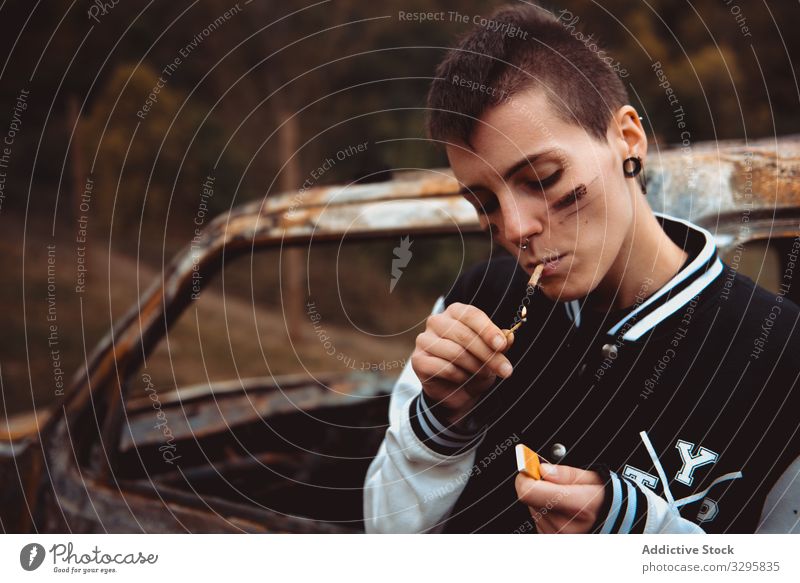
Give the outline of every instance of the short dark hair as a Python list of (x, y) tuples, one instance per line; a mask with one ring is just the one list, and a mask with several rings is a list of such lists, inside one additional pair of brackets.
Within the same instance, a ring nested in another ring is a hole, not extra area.
[(630, 101), (625, 86), (607, 61), (598, 55), (597, 42), (576, 32), (573, 24), (558, 18), (551, 12), (539, 6), (524, 3), (501, 7), (462, 37), (454, 48), (449, 51), (438, 67), (428, 95), (427, 133), (429, 138), (438, 142), (461, 142), (471, 146), (470, 139), (476, 122), (487, 109), (509, 99), (518, 92), (544, 84), (547, 98), (561, 119), (580, 126), (604, 143), (608, 126), (614, 112)]

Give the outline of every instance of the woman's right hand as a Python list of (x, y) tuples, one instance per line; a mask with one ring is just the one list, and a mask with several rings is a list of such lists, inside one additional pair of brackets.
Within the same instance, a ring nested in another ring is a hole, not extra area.
[(514, 337), (513, 332), (506, 339), (505, 331), (496, 326), (485, 312), (474, 306), (460, 303), (452, 303), (444, 312), (427, 317), (425, 331), (417, 336), (415, 349), (411, 357), (411, 364), (422, 385), (422, 389), (428, 398), (444, 407), (439, 415), (457, 426), (493, 384), (497, 376), (507, 378), (513, 371), (511, 363), (503, 354), (513, 343)]

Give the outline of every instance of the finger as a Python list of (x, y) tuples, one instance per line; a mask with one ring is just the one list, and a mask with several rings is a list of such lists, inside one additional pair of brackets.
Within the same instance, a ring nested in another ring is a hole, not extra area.
[[(542, 534), (575, 534), (588, 532), (589, 526), (585, 524), (585, 520), (560, 512), (550, 512), (546, 514), (542, 514), (540, 519), (536, 520), (537, 530)], [(531, 511), (532, 517), (535, 511)]]
[(479, 396), (492, 385), (497, 377), (485, 367), (483, 373), (478, 374), (463, 370), (458, 366), (447, 360), (432, 356), (425, 352), (417, 350), (411, 357), (412, 367), (423, 386), (435, 382), (436, 390), (436, 398), (441, 401), (449, 408), (462, 408), (465, 403)]
[(568, 527), (570, 526), (572, 519), (556, 512), (539, 512), (533, 509), (529, 509), (536, 524), (537, 531), (541, 534), (558, 534), (569, 533)]
[(480, 377), (494, 376), (494, 373), (487, 364), (479, 359), (463, 347), (450, 339), (437, 336), (435, 333), (425, 331), (417, 337), (417, 347), (431, 355), (453, 363), (464, 370), (475, 374)]
[(448, 306), (448, 311), (453, 317), (466, 325), (482, 338), (486, 345), (490, 347), (494, 350), (504, 350), (507, 346), (507, 342), (505, 336), (497, 325), (494, 324), (487, 314), (478, 308), (469, 304), (455, 303)]
[(483, 338), (462, 322), (451, 318), (441, 319), (430, 318), (428, 325), (432, 331), (440, 337), (451, 340), (471, 353), (482, 362), (486, 363), (494, 373), (504, 378), (510, 375), (512, 371), (505, 371), (501, 368), (506, 364), (511, 368), (511, 363), (504, 355), (497, 353), (484, 342)]
[(540, 466), (540, 472), (543, 480), (557, 484), (570, 484), (601, 485), (604, 483), (599, 475), (596, 471), (586, 470), (564, 465), (558, 465), (543, 463)]
[(516, 478), (515, 484), (518, 500), (533, 509), (543, 513), (545, 508), (549, 513), (562, 514), (571, 517), (580, 512), (597, 497), (604, 495), (604, 487), (595, 484), (565, 485), (560, 485), (530, 478), (521, 473)]
[(509, 333), (508, 329), (503, 329), (502, 332), (505, 337), (506, 335), (507, 342), (506, 349), (510, 348), (513, 345), (515, 337), (515, 333), (511, 332)]
[(535, 509), (539, 509), (549, 505), (552, 506), (557, 502), (565, 499), (568, 495), (567, 489), (563, 486), (545, 482), (531, 478), (522, 473), (518, 473), (515, 480), (515, 486), (518, 500), (526, 505)]
[(464, 370), (457, 365), (448, 360), (437, 357), (423, 351), (417, 351), (412, 357), (412, 366), (420, 381), (423, 384), (433, 381), (443, 381), (453, 383), (455, 389), (473, 377), (472, 373)]
[(568, 533), (568, 527), (570, 526), (572, 519), (559, 513), (550, 512), (537, 522), (537, 529), (542, 534), (557, 534)]

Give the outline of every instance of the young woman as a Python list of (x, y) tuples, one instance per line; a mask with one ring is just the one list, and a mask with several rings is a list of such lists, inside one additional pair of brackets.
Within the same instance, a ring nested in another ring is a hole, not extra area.
[[(491, 27), (476, 27), (443, 60), (429, 94), (429, 135), (445, 148), (453, 171), (493, 240), (507, 252), (468, 270), (435, 307), (391, 398), (389, 430), (365, 481), (365, 517), (367, 532), (753, 532), (793, 518), (784, 512), (785, 496), (765, 505), (768, 493), (800, 453), (798, 366), (798, 306), (759, 287), (719, 260), (711, 233), (691, 223), (652, 212), (642, 189), (648, 142), (637, 111), (629, 104), (625, 87), (607, 62), (547, 11), (525, 4), (495, 12)], [(516, 473), (514, 445), (526, 444), (547, 460), (541, 481)], [(538, 288), (527, 307), (527, 323), (508, 339), (504, 333), (517, 316), (530, 274), (540, 262), (545, 265)], [(502, 30), (525, 31), (509, 37)]]

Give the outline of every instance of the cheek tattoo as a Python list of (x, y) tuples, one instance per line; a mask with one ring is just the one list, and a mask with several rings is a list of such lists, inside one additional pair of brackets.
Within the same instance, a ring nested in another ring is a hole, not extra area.
[[(559, 210), (566, 208), (578, 202), (588, 194), (587, 184), (581, 183), (569, 193), (557, 201), (554, 205), (555, 208)], [(588, 183), (590, 185), (594, 183), (599, 178), (599, 174)]]
[[(575, 205), (588, 195), (588, 191), (587, 184), (582, 183), (577, 186), (577, 187), (554, 204), (555, 210), (563, 210)], [(578, 212), (579, 209), (575, 208), (572, 212), (570, 212), (563, 217), (565, 219)], [(588, 183), (590, 185), (594, 183), (599, 178), (599, 174)]]
[(554, 204), (554, 208), (559, 210), (566, 208), (579, 201), (587, 194), (587, 186), (584, 184), (579, 184), (575, 189), (560, 199)]

